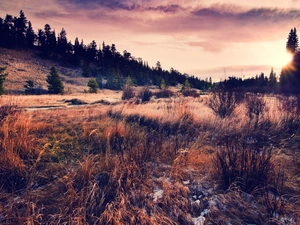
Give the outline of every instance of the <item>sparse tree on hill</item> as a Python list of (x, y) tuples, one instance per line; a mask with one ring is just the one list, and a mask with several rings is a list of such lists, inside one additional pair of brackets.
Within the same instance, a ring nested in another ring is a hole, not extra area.
[(4, 73), (4, 72), (6, 68), (7, 67), (0, 67), (0, 95), (3, 95), (4, 93), (4, 82), (8, 74), (6, 73)]
[(99, 86), (95, 78), (91, 78), (90, 80), (89, 78), (88, 84), (87, 84), (89, 88), (89, 92), (92, 93), (97, 93)]
[(53, 65), (50, 70), (50, 74), (48, 75), (46, 80), (48, 84), (48, 92), (51, 94), (63, 94), (64, 92), (64, 87), (60, 77), (56, 68)]

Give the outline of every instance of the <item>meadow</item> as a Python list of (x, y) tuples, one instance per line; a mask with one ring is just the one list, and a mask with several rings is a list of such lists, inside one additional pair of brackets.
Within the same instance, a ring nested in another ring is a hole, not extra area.
[[(300, 120), (297, 105), (293, 99), (273, 96), (269, 97), (254, 95), (238, 102), (231, 115), (222, 118), (209, 107), (213, 96), (205, 95), (195, 98), (191, 97), (153, 98), (148, 102), (142, 103), (133, 100), (121, 101), (121, 92), (102, 90), (98, 94), (19, 96), (2, 96), (0, 100), (1, 114), (0, 143), (1, 147), (0, 170), (0, 224), (198, 224), (299, 224), (300, 162), (299, 158)], [(70, 106), (74, 99), (84, 104)]]

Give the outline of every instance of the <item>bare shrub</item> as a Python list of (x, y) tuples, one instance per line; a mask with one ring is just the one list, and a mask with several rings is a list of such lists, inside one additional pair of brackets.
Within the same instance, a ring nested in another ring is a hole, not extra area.
[(238, 94), (234, 92), (227, 92), (221, 89), (220, 89), (213, 91), (212, 95), (211, 95), (207, 104), (209, 108), (213, 110), (213, 112), (221, 118), (223, 119), (226, 117), (230, 116), (238, 105), (242, 100), (241, 94)]
[(267, 109), (266, 103), (264, 99), (255, 95), (248, 95), (245, 100), (245, 104), (247, 112), (246, 113), (250, 120), (251, 122), (255, 117), (255, 127), (257, 127), (260, 116), (264, 113)]
[(122, 96), (122, 100), (128, 100), (134, 97), (135, 95), (134, 91), (131, 85), (125, 84), (123, 88), (122, 87), (123, 92)]
[(144, 87), (140, 90), (138, 94), (138, 98), (140, 98), (141, 99), (143, 103), (146, 102), (150, 101), (151, 97), (152, 97), (152, 93), (147, 85), (146, 87)]
[(200, 96), (200, 94), (194, 89), (183, 89), (182, 91), (182, 95), (186, 97), (189, 96), (196, 98)]
[(162, 89), (155, 94), (157, 98), (169, 98), (173, 96), (174, 96), (174, 94), (171, 90), (167, 89)]
[(258, 118), (267, 108), (266, 103), (263, 98), (261, 98), (256, 95), (248, 95), (245, 100), (245, 104), (247, 109), (247, 116), (251, 119), (253, 119), (253, 116), (255, 116)]
[(251, 192), (254, 188), (266, 186), (270, 180), (270, 176), (274, 166), (271, 157), (271, 149), (258, 149), (250, 147), (241, 146), (233, 145), (229, 145), (225, 147), (225, 146), (217, 148), (215, 153), (213, 157), (213, 161), (217, 174), (221, 175), (221, 180), (226, 189), (233, 183), (236, 182), (244, 191)]
[(283, 96), (279, 96), (278, 98), (280, 103), (278, 107), (278, 108), (280, 111), (284, 111), (291, 114), (299, 114), (300, 110), (300, 95), (295, 95), (297, 96), (289, 96), (291, 97)]
[(88, 104), (88, 103), (84, 101), (77, 98), (73, 98), (73, 99), (63, 101), (70, 104), (71, 105), (83, 105)]

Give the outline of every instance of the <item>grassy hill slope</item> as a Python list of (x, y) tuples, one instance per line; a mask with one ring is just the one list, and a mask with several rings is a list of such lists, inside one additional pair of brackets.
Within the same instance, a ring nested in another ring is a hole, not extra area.
[(5, 66), (8, 76), (5, 82), (5, 87), (6, 93), (11, 94), (20, 94), (24, 93), (24, 86), (27, 80), (31, 79), (35, 82), (35, 87), (40, 88), (47, 90), (47, 86), (46, 77), (49, 73), (50, 68), (54, 66), (56, 67), (61, 76), (65, 86), (65, 91), (71, 93), (80, 93), (87, 89), (87, 83), (89, 78), (85, 78), (81, 76), (82, 70), (79, 68), (71, 68), (65, 67), (58, 62), (54, 60), (47, 59), (43, 59), (38, 55), (39, 51), (33, 50), (16, 50), (10, 49), (0, 48), (0, 65), (1, 67)]

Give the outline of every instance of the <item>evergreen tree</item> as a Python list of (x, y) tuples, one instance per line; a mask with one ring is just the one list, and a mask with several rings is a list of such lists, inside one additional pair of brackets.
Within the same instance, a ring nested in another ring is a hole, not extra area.
[(74, 43), (74, 50), (75, 54), (77, 54), (81, 56), (85, 56), (85, 51), (86, 51), (85, 47), (83, 43), (83, 41), (82, 39), (80, 44), (78, 38), (79, 37), (76, 37)]
[(92, 61), (93, 60), (96, 58), (97, 54), (97, 45), (95, 41), (93, 40), (89, 45), (87, 49), (87, 58)]
[(118, 90), (122, 89), (123, 83), (123, 78), (122, 74), (118, 73), (120, 72), (113, 69), (111, 72), (111, 76), (107, 79), (106, 87), (113, 90)]
[(38, 36), (37, 34), (38, 45), (42, 48), (44, 48), (46, 42), (45, 33), (42, 29), (38, 29)]
[(7, 67), (0, 67), (0, 95), (3, 95), (4, 93), (4, 82), (8, 74), (6, 73), (4, 73), (4, 72), (6, 68)]
[(25, 90), (25, 94), (28, 95), (34, 94), (34, 84), (33, 80), (27, 80), (25, 85), (24, 86)]
[(164, 79), (162, 79), (160, 85), (160, 89), (164, 90), (168, 88), (167, 87), (166, 83)]
[(97, 82), (95, 78), (91, 78), (90, 80), (89, 78), (88, 84), (87, 84), (89, 88), (89, 92), (92, 93), (97, 93), (99, 87)]
[(26, 44), (29, 48), (30, 47), (34, 46), (34, 44), (36, 36), (32, 27), (32, 25), (30, 21), (28, 23), (28, 27), (26, 31)]
[(274, 70), (272, 66), (271, 71), (269, 77), (268, 83), (269, 82), (270, 91), (273, 92), (275, 91), (276, 83), (277, 85), (277, 81), (276, 72), (275, 74)]
[(40, 29), (39, 32), (39, 37), (41, 33), (41, 39), (43, 40), (39, 40), (41, 44), (42, 50), (45, 55), (48, 55), (50, 52), (51, 51), (55, 50), (56, 46), (56, 40), (55, 31), (51, 31), (51, 28), (49, 24), (45, 24), (44, 31), (43, 33)]
[(25, 46), (26, 42), (26, 34), (27, 24), (28, 22), (26, 17), (25, 16), (24, 12), (21, 9), (19, 18), (15, 18), (14, 24), (16, 32), (16, 38), (17, 46), (21, 47)]
[(184, 90), (189, 90), (191, 88), (190, 83), (187, 77), (185, 81), (185, 82), (182, 88)]
[(46, 80), (48, 84), (48, 92), (51, 94), (63, 94), (64, 90), (64, 87), (60, 77), (56, 68), (53, 65), (50, 70), (50, 74), (48, 75)]
[(87, 59), (87, 61), (84, 61), (84, 63), (82, 67), (82, 76), (86, 77), (90, 77), (92, 73), (90, 65), (90, 63)]
[(4, 20), (3, 27), (3, 47), (11, 48), (15, 46), (16, 41), (16, 37), (14, 23), (14, 19), (12, 15), (7, 14)]
[(66, 30), (65, 32), (64, 28), (62, 28), (61, 32), (59, 34), (57, 44), (57, 48), (59, 52), (63, 53), (67, 52), (69, 47), (67, 39), (66, 35), (67, 36)]
[(297, 50), (299, 46), (298, 39), (296, 31), (296, 28), (293, 29), (292, 28), (289, 34), (288, 39), (286, 46), (287, 51), (294, 54)]
[(3, 20), (0, 16), (0, 46), (3, 46), (3, 35), (4, 31)]
[(111, 49), (112, 54), (115, 58), (115, 56), (117, 52), (115, 44), (112, 44)]
[(74, 42), (74, 46), (73, 46), (75, 54), (78, 54), (79, 52), (79, 44), (80, 46), (79, 42), (78, 37), (76, 37)]

